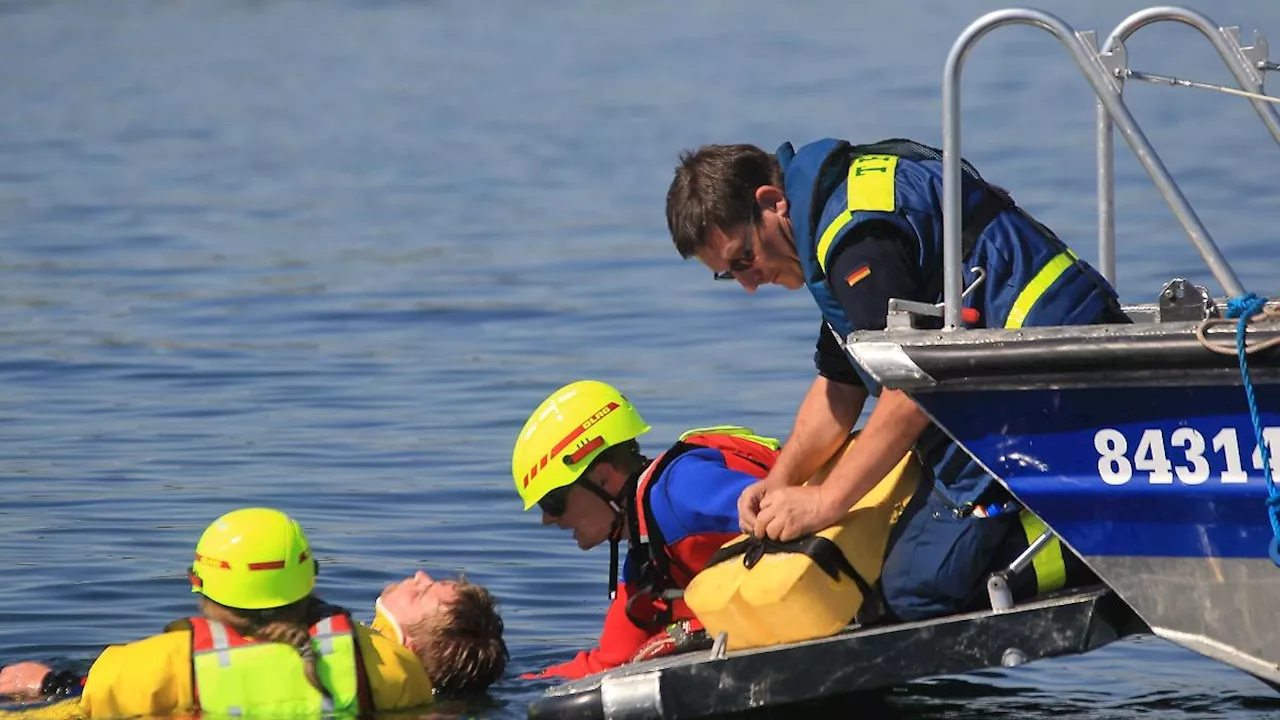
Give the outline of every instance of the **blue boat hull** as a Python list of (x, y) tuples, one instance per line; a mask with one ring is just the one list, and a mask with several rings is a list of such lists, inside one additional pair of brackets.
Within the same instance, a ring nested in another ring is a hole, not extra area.
[[(1267, 492), (1253, 428), (1240, 386), (1124, 387), (924, 393), (916, 398), (961, 444), (1080, 553), (1089, 557), (1112, 556), (1267, 559), (1273, 535), (1266, 509)], [(1258, 387), (1258, 400), (1267, 434), (1280, 434), (1280, 414), (1264, 408), (1280, 408), (1280, 387)]]
[[(1280, 683), (1280, 624), (1276, 624), (1280, 571), (1270, 557), (1273, 534), (1265, 505), (1268, 495), (1252, 424), (1240, 385), (1219, 384), (1187, 387), (1161, 385), (965, 391), (957, 388), (914, 395), (918, 403), (1048, 525), (1139, 613), (1156, 634), (1247, 671), (1271, 683)], [(1280, 450), (1280, 386), (1267, 384), (1256, 389), (1267, 446)]]

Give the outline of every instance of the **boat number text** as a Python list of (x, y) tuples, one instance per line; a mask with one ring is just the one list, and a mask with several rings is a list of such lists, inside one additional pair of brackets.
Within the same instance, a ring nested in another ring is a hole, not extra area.
[[(1125, 435), (1116, 429), (1107, 428), (1097, 431), (1094, 436), (1094, 446), (1099, 456), (1098, 471), (1102, 480), (1109, 485), (1123, 485), (1135, 477), (1145, 477), (1149, 484), (1173, 484), (1198, 485), (1215, 476), (1223, 484), (1245, 484), (1249, 476), (1244, 468), (1237, 428), (1222, 428), (1210, 440), (1193, 427), (1179, 427), (1168, 434), (1162, 429), (1145, 429), (1135, 447), (1131, 447)], [(1273, 471), (1276, 472), (1276, 448), (1280, 447), (1280, 427), (1266, 427), (1264, 433)], [(1261, 453), (1253, 440), (1253, 433), (1248, 433), (1245, 438), (1246, 446), (1252, 445), (1251, 468), (1258, 471), (1262, 469)]]

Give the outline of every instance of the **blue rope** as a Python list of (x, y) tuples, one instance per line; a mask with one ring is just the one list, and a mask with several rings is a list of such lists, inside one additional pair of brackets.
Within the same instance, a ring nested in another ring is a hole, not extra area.
[(1260, 416), (1257, 408), (1255, 392), (1248, 371), (1246, 348), (1246, 337), (1247, 327), (1252, 317), (1264, 309), (1267, 301), (1252, 292), (1242, 296), (1228, 299), (1227, 318), (1239, 318), (1237, 326), (1236, 343), (1244, 388), (1261, 460), (1268, 492), (1267, 507), (1269, 519), (1273, 530), (1273, 537), (1269, 549), (1270, 557), (1276, 565), (1280, 567), (1280, 490), (1273, 481), (1270, 462), (1270, 453), (1264, 439)]

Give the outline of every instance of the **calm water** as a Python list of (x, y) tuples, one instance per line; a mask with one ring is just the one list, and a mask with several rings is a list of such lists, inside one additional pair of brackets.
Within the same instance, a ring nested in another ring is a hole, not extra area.
[[(663, 200), (678, 150), (711, 141), (752, 141), (768, 148), (834, 134), (866, 141), (900, 135), (940, 144), (940, 76), (947, 49), (963, 26), (999, 2), (808, 3), (796, 8), (760, 2), (606, 4), (355, 1), (0, 1), (0, 664), (30, 657), (86, 665), (105, 644), (142, 637), (194, 609), (182, 573), (200, 529), (225, 510), (251, 504), (278, 505), (302, 519), (323, 559), (322, 592), (368, 617), (379, 588), (419, 567), (445, 575), (462, 569), (501, 598), (516, 675), (564, 658), (594, 640), (603, 608), (607, 552), (580, 553), (568, 538), (520, 511), (508, 472), (511, 442), (529, 412), (553, 388), (583, 376), (620, 384), (654, 426), (646, 446), (656, 450), (686, 427), (734, 421), (782, 437), (808, 381), (817, 314), (804, 294), (768, 289), (751, 298), (675, 255), (665, 231)], [(993, 34), (967, 64), (966, 156), (1094, 259), (1092, 105), (1086, 84), (1050, 37), (1022, 27)], [(901, 717), (1268, 717), (1280, 714), (1264, 687), (1247, 676), (1152, 639), (1075, 658), (898, 688), (878, 711)], [(1130, 103), (1249, 288), (1273, 293), (1276, 147), (1244, 101), (1202, 91), (1132, 86)], [(1161, 282), (1178, 273), (1214, 285), (1127, 150), (1119, 157), (1120, 288), (1128, 301), (1153, 300)], [(1148, 27), (1129, 46), (1134, 68), (1210, 81), (1229, 80), (1208, 44), (1183, 27)], [(1053, 0), (1041, 4), (1079, 26), (1109, 30), (1140, 2)], [(1204, 4), (1214, 20), (1280, 35), (1280, 4), (1259, 0)], [(444, 711), (519, 718), (542, 686), (509, 678), (484, 702)]]

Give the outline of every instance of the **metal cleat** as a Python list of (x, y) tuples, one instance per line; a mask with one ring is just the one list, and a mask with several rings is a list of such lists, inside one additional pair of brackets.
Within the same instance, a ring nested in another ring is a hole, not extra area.
[(1157, 322), (1196, 322), (1220, 315), (1218, 309), (1205, 287), (1195, 285), (1183, 278), (1173, 278), (1161, 291), (1158, 299)]

